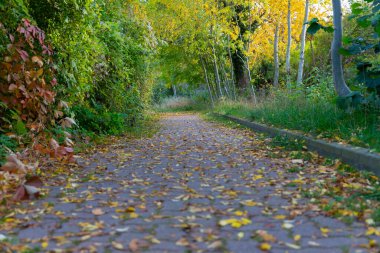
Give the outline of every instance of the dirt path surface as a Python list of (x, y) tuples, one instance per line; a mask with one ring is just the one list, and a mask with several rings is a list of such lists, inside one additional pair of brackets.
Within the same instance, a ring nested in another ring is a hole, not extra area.
[[(65, 187), (51, 187), (47, 198), (26, 203), (11, 216), (7, 217), (0, 227), (0, 236), (8, 238), (2, 243), (3, 252), (20, 252), (28, 246), (31, 250), (26, 252), (238, 252), (295, 252), (310, 253), (319, 252), (334, 253), (363, 252), (379, 252), (373, 246), (378, 238), (375, 232), (371, 234), (365, 224), (355, 221), (349, 224), (324, 215), (311, 197), (307, 198), (300, 193), (321, 182), (328, 171), (308, 172), (307, 168), (313, 169), (316, 165), (302, 161), (292, 161), (296, 164), (301, 162), (306, 171), (299, 173), (290, 172), (289, 158), (269, 158), (267, 149), (257, 147), (258, 137), (253, 133), (238, 129), (233, 129), (206, 122), (195, 115), (165, 116), (161, 121), (163, 129), (152, 138), (116, 143), (80, 161), (84, 172), (78, 171), (78, 177), (68, 180)], [(17, 225), (7, 227), (8, 219), (18, 220)]]

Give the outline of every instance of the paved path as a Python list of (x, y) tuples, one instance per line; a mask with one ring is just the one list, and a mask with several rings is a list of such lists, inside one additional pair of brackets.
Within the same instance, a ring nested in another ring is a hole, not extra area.
[[(298, 252), (306, 253), (323, 252), (328, 253), (371, 252), (362, 245), (368, 245), (369, 239), (365, 234), (367, 228), (364, 224), (357, 222), (347, 225), (339, 220), (323, 216), (317, 207), (294, 191), (295, 187), (288, 182), (297, 180), (298, 174), (285, 171), (286, 165), (279, 159), (270, 159), (263, 150), (254, 146), (255, 135), (246, 131), (218, 126), (204, 121), (195, 115), (166, 116), (162, 121), (162, 130), (152, 138), (114, 144), (80, 161), (83, 171), (78, 171), (80, 177), (68, 180), (66, 187), (52, 187), (48, 196), (44, 199), (25, 204), (28, 211), (17, 210), (14, 217), (22, 221), (14, 230), (1, 229), (0, 233), (12, 239), (12, 243), (16, 245), (35, 247), (36, 252), (137, 252), (251, 252)], [(305, 180), (316, 176), (304, 174)]]

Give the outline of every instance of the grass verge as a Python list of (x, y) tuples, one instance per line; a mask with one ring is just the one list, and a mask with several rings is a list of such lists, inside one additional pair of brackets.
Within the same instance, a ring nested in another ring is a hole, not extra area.
[(338, 108), (333, 102), (325, 99), (315, 100), (309, 100), (299, 96), (294, 98), (290, 98), (283, 95), (281, 96), (274, 96), (255, 106), (249, 103), (243, 102), (221, 102), (215, 108), (215, 112), (238, 117), (253, 121), (262, 123), (285, 129), (299, 130), (316, 137), (368, 148), (380, 153), (380, 116), (378, 112), (366, 110), (357, 110), (345, 111)]

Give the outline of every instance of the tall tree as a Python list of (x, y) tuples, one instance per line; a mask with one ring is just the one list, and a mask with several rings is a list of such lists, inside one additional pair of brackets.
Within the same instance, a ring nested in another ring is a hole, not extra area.
[(345, 81), (344, 76), (342, 61), (342, 57), (339, 51), (342, 47), (343, 26), (342, 25), (342, 7), (341, 0), (332, 0), (333, 9), (333, 13), (334, 35), (331, 50), (332, 64), (334, 84), (335, 89), (338, 95), (343, 97), (349, 95), (351, 92)]
[(273, 84), (275, 87), (278, 86), (279, 82), (279, 54), (278, 50), (279, 46), (279, 24), (276, 24), (274, 38), (274, 80)]
[(303, 81), (303, 74), (305, 58), (305, 49), (306, 37), (307, 23), (309, 15), (309, 0), (306, 0), (305, 5), (305, 13), (302, 31), (301, 36), (301, 41), (300, 58), (298, 72), (297, 81), (297, 85), (301, 85)]
[[(236, 86), (238, 89), (243, 90), (249, 87), (249, 77), (248, 72), (246, 68), (246, 63), (245, 59), (246, 57), (244, 51), (244, 46), (248, 41), (245, 40), (246, 36), (245, 35), (249, 30), (249, 25), (247, 25), (247, 21), (243, 20), (244, 12), (250, 11), (243, 3), (242, 4), (238, 4), (234, 6), (234, 18), (237, 25), (239, 29), (239, 39), (243, 43), (237, 43), (238, 46), (236, 46), (232, 53), (232, 60), (234, 71)], [(252, 26), (251, 27), (252, 30)]]
[(291, 81), (290, 78), (291, 80), (291, 46), (292, 40), (291, 31), (292, 33), (291, 24), (291, 0), (288, 0), (288, 12), (287, 16), (288, 34), (287, 46), (286, 57), (286, 63), (287, 81), (287, 85), (289, 85)]

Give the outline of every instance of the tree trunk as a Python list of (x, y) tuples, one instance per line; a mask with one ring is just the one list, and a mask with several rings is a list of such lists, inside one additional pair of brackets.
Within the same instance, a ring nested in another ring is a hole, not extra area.
[(172, 87), (174, 95), (174, 97), (177, 97), (177, 91), (175, 85), (172, 86)]
[[(234, 71), (236, 86), (240, 91), (245, 90), (250, 85), (249, 78), (246, 67), (245, 58), (246, 57), (243, 51), (245, 49), (240, 47), (236, 47), (236, 48), (232, 55), (232, 60)], [(247, 7), (237, 4), (234, 8), (235, 13), (234, 16), (234, 20), (240, 29), (239, 36), (240, 40), (243, 42), (244, 46), (247, 42), (244, 38), (245, 33), (248, 31), (252, 32), (252, 25), (244, 21), (241, 14), (247, 11), (251, 11)]]
[(288, 27), (288, 39), (286, 55), (286, 63), (287, 81), (287, 85), (290, 86), (291, 80), (291, 45), (292, 41), (291, 32), (292, 32), (291, 27), (291, 0), (288, 0), (288, 13), (287, 17)]
[(213, 54), (213, 59), (214, 71), (216, 83), (218, 88), (220, 97), (223, 97), (223, 94), (221, 86), (221, 82), (218, 68), (216, 55), (214, 45), (212, 46)]
[(275, 30), (274, 43), (274, 80), (273, 84), (276, 88), (278, 86), (279, 82), (279, 57), (278, 53), (279, 35), (279, 25), (277, 22)]
[(208, 77), (206, 66), (204, 61), (201, 57), (201, 62), (203, 67), (205, 78), (206, 83), (207, 85), (210, 98), (212, 105), (213, 108), (214, 106), (214, 99), (213, 97), (211, 88), (210, 83)]
[(227, 45), (229, 57), (231, 68), (230, 66), (231, 78), (231, 84), (234, 97), (235, 100), (237, 100), (236, 88), (234, 74), (234, 70), (232, 57), (230, 45), (230, 38), (228, 34), (228, 47)]
[(309, 0), (306, 0), (305, 7), (305, 13), (303, 26), (301, 36), (301, 40), (300, 59), (298, 71), (297, 81), (297, 85), (302, 85), (303, 79), (304, 64), (305, 58), (305, 51), (306, 35), (307, 25), (309, 13)]
[(335, 89), (337, 94), (342, 97), (350, 94), (351, 92), (345, 81), (344, 76), (342, 60), (342, 57), (339, 51), (342, 46), (343, 27), (342, 26), (342, 13), (341, 0), (332, 0), (333, 8), (334, 37), (332, 44), (331, 53), (334, 84)]

